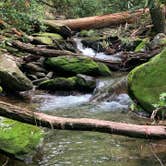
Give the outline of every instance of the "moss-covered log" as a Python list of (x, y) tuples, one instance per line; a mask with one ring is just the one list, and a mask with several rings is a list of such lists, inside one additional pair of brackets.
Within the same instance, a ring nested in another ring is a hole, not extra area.
[(33, 112), (4, 102), (0, 101), (0, 115), (3, 116), (16, 120), (26, 123), (55, 129), (70, 130), (91, 131), (113, 134), (122, 135), (126, 136), (143, 138), (150, 139), (148, 138), (157, 139), (165, 139), (166, 137), (166, 126), (157, 126), (139, 125), (123, 123), (114, 122), (102, 120), (84, 118), (78, 119), (69, 118), (57, 117), (38, 112)]

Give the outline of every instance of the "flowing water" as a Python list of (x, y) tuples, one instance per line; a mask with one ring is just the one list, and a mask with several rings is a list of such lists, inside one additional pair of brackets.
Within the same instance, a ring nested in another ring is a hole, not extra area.
[[(9, 166), (82, 166), (94, 166), (98, 165), (105, 166), (147, 166), (149, 165), (154, 166), (159, 165), (159, 159), (166, 164), (166, 141), (153, 141), (126, 137), (100, 133), (91, 132), (71, 131), (49, 130), (45, 129), (46, 135), (42, 146), (32, 161), (28, 160), (24, 162), (10, 159), (8, 162)], [(147, 119), (140, 118), (133, 113), (127, 111), (131, 101), (127, 94), (121, 94), (115, 97), (113, 101), (103, 101), (99, 103), (89, 103), (92, 94), (75, 94), (65, 95), (49, 94), (38, 91), (34, 91), (30, 102), (22, 102), (19, 100), (7, 98), (9, 102), (32, 109), (36, 108), (39, 111), (53, 115), (67, 117), (82, 117), (95, 118), (122, 122), (144, 124)], [(101, 88), (107, 84), (113, 83), (112, 79), (104, 79), (98, 83), (99, 88)], [(3, 164), (6, 160), (6, 156), (1, 156), (1, 161)], [(4, 96), (1, 100), (7, 100)], [(159, 157), (158, 161), (155, 155)]]
[(121, 57), (120, 59), (121, 55), (121, 52), (113, 55), (108, 55), (102, 52), (95, 52), (92, 48), (84, 47), (81, 41), (82, 40), (78, 38), (74, 38), (75, 41), (77, 46), (77, 49), (82, 52), (83, 55), (91, 57), (94, 57), (101, 60), (105, 60), (117, 62), (121, 62)]
[[(31, 160), (27, 159), (27, 161), (19, 161), (9, 158), (4, 155), (0, 155), (0, 163), (2, 166), (6, 162), (8, 166), (79, 166), (155, 166), (166, 165), (166, 140), (158, 141), (154, 141), (135, 138), (130, 138), (126, 137), (94, 132), (72, 131), (65, 131), (45, 129), (46, 136), (40, 149), (36, 152), (36, 156)], [(89, 102), (93, 94), (80, 94), (76, 93), (66, 94), (48, 94), (44, 92), (36, 91), (32, 92), (30, 101), (25, 102), (18, 99), (7, 98), (5, 97), (0, 97), (0, 99), (20, 106), (46, 113), (51, 115), (76, 118), (83, 117), (93, 118), (123, 122), (141, 124), (145, 124), (149, 119), (142, 118), (133, 113), (128, 111), (129, 105), (131, 104), (131, 100), (127, 94), (123, 93), (116, 96), (110, 101), (105, 100), (100, 102), (94, 103)], [(119, 75), (113, 78), (101, 79), (98, 83), (98, 87), (95, 91), (99, 91), (105, 87), (113, 83), (119, 79)], [(89, 51), (83, 49), (85, 54), (89, 53)], [(78, 47), (82, 49), (79, 42)], [(102, 58), (106, 55), (102, 55)]]

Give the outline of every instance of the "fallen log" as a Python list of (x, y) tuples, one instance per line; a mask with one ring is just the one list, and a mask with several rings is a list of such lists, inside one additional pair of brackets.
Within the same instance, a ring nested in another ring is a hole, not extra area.
[(70, 28), (67, 26), (59, 24), (51, 24), (50, 21), (45, 20), (44, 23), (47, 27), (47, 30), (51, 32), (57, 33), (64, 37), (64, 38), (71, 37), (72, 36), (72, 32)]
[(13, 41), (12, 44), (14, 47), (19, 49), (20, 50), (33, 54), (42, 56), (47, 57), (53, 57), (60, 56), (69, 55), (76, 56), (80, 55), (80, 54), (69, 52), (71, 51), (62, 50), (50, 49), (38, 47), (31, 45), (33, 44), (28, 44), (18, 41)]
[(100, 16), (96, 16), (81, 18), (76, 19), (60, 20), (47, 20), (46, 19), (45, 24), (50, 26), (51, 27), (56, 27), (57, 25), (61, 25), (69, 27), (72, 30), (92, 29), (96, 29), (113, 26), (116, 26), (127, 23), (133, 23), (139, 20), (140, 16), (141, 16), (144, 14), (149, 12), (149, 10), (147, 9), (140, 9), (133, 12), (124, 12), (111, 14)]
[(70, 130), (89, 131), (93, 131), (112, 134), (121, 135), (132, 137), (150, 139), (165, 139), (166, 137), (166, 126), (157, 126), (139, 125), (123, 123), (114, 122), (102, 120), (83, 118), (77, 119), (69, 118), (57, 117), (38, 112), (33, 112), (26, 109), (15, 106), (11, 104), (0, 101), (0, 115), (9, 118), (20, 121), (26, 123), (44, 127), (52, 128), (53, 129)]

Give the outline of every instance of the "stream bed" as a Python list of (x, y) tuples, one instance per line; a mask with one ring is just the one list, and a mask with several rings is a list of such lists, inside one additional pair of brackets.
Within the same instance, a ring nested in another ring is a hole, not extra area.
[[(20, 161), (10, 158), (10, 159), (1, 153), (0, 158), (0, 163), (2, 166), (7, 160), (8, 166), (79, 166), (142, 166), (154, 166), (161, 165), (160, 162), (166, 165), (166, 140), (155, 141), (125, 137), (101, 133), (93, 132), (71, 131), (65, 131), (44, 129), (46, 134), (42, 145), (33, 159), (28, 159), (25, 161)], [(93, 94), (80, 94), (76, 93), (66, 94), (49, 94), (45, 92), (38, 91), (34, 91), (30, 101), (25, 102), (18, 99), (7, 98), (5, 97), (0, 97), (0, 99), (20, 106), (46, 113), (51, 115), (67, 117), (73, 117), (77, 118), (82, 117), (94, 118), (122, 122), (142, 124), (146, 123), (147, 119), (139, 117), (138, 115), (128, 111), (129, 105), (131, 104), (131, 100), (127, 94), (123, 93), (118, 95), (111, 101), (103, 101), (96, 103), (89, 102)], [(110, 78), (99, 80), (98, 87), (102, 89), (107, 84), (113, 83), (114, 79)]]

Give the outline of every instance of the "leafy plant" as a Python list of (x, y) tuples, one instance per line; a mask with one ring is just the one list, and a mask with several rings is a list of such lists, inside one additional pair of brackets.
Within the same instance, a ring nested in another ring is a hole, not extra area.
[[(153, 112), (152, 115), (154, 118), (158, 112), (161, 111), (162, 117), (162, 119), (164, 119), (166, 111), (166, 93), (162, 93), (161, 95), (160, 93), (159, 101), (156, 103), (152, 105), (156, 108)], [(154, 116), (153, 114), (154, 112)]]
[(9, 24), (18, 28), (24, 31), (29, 32), (39, 29), (40, 25), (42, 28), (42, 25), (41, 21), (44, 15), (44, 6), (39, 3), (35, 0), (30, 0), (32, 1), (26, 0), (5, 0), (1, 2), (0, 3), (0, 18), (2, 19)]

